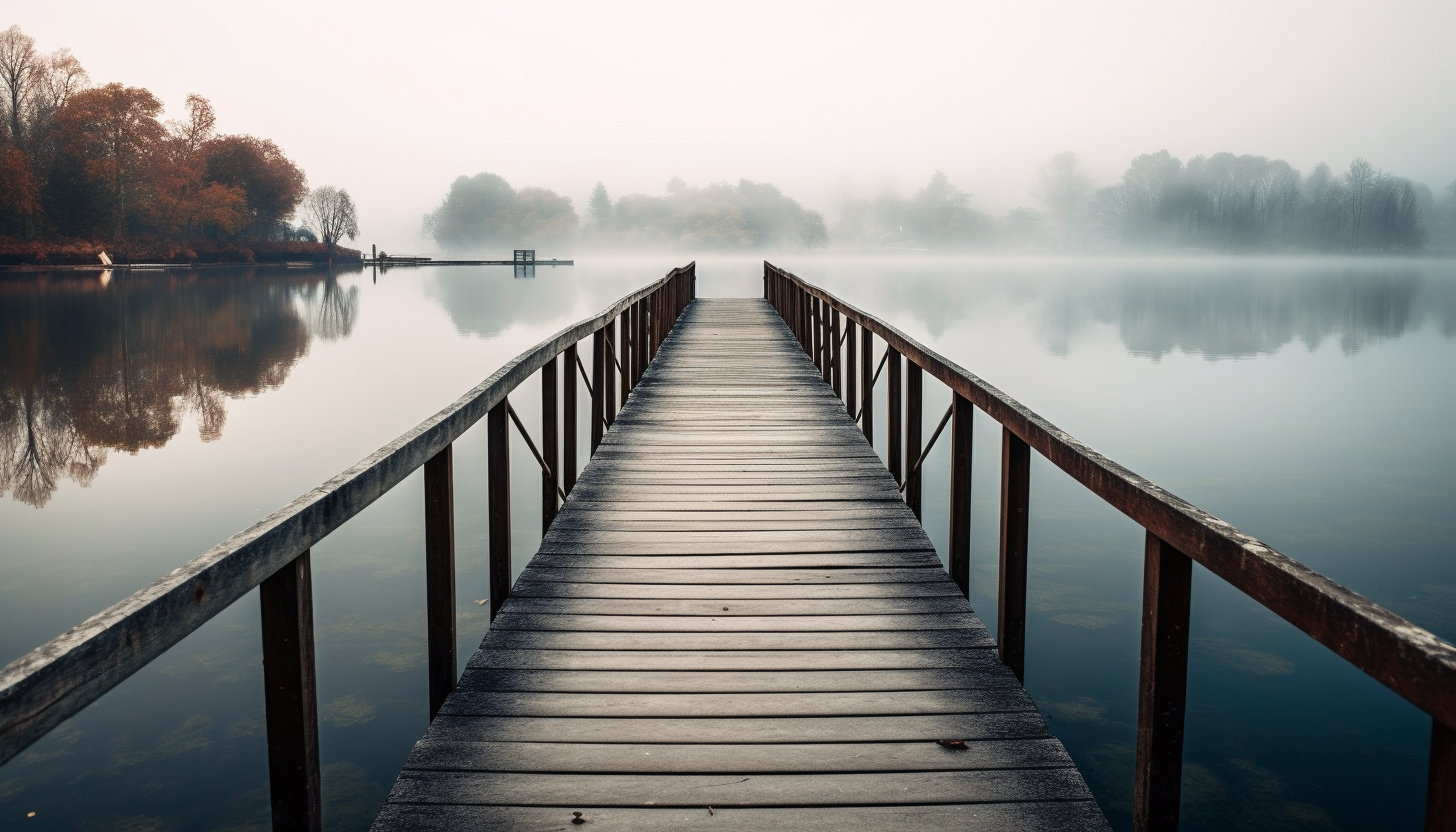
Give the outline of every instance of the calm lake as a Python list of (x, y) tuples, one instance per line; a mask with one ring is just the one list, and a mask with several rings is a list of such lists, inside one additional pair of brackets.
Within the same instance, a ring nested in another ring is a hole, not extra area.
[[(666, 257), (588, 258), (520, 280), (508, 268), (398, 269), (382, 275), (264, 272), (0, 277), (0, 665), (15, 659), (270, 513), (440, 410), (520, 351), (682, 262)], [(792, 254), (770, 259), (924, 341), (1125, 466), (1449, 640), (1456, 636), (1456, 262), (1442, 260), (845, 258)], [(1430, 719), (1200, 567), (1195, 568), (1183, 817), (1185, 829), (1420, 829)], [(256, 591), (0, 770), (0, 829), (263, 830), (270, 824)], [(422, 479), (418, 472), (313, 550), (325, 819), (328, 830), (365, 830), (426, 721)], [(1033, 454), (1026, 685), (1118, 829), (1130, 829), (1143, 541), (1141, 529)], [(467, 660), (486, 629), (485, 442), (482, 424), (456, 444), (460, 662)], [(994, 631), (1000, 426), (976, 418), (971, 602)], [(760, 259), (700, 259), (700, 295), (761, 295)], [(538, 476), (515, 464), (514, 547), (518, 572), (539, 544)], [(947, 447), (938, 444), (925, 465), (925, 527), (943, 550), (947, 533)], [(944, 387), (926, 381), (926, 436), (950, 399)], [(512, 400), (528, 425), (538, 425), (538, 387), (527, 383)]]

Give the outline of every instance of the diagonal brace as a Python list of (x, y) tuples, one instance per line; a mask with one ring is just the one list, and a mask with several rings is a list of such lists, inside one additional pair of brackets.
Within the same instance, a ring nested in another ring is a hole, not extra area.
[[(531, 452), (542, 469), (544, 476), (551, 477), (552, 473), (550, 467), (537, 449), (529, 434), (523, 425), (507, 398), (506, 403), (507, 413)], [(556, 489), (561, 499), (565, 503), (566, 497), (558, 482)]]

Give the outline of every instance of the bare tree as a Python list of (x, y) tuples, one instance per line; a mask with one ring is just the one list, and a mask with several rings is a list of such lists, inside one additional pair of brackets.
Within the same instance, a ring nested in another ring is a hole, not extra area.
[(1031, 195), (1043, 203), (1060, 229), (1062, 249), (1068, 248), (1086, 210), (1089, 197), (1093, 189), (1093, 183), (1074, 152), (1068, 151), (1052, 156), (1039, 170), (1037, 184)]
[(37, 77), (41, 73), (45, 58), (35, 51), (35, 39), (23, 33), (16, 24), (0, 33), (0, 93), (5, 97), (0, 102), (11, 139), (17, 144), (23, 144), (22, 119), (34, 94)]
[(1376, 179), (1376, 172), (1372, 164), (1363, 158), (1357, 158), (1351, 162), (1345, 178), (1348, 191), (1352, 233), (1351, 244), (1352, 250), (1359, 250), (1361, 243), (1361, 235), (1368, 210), (1369, 198)]
[(193, 153), (214, 136), (216, 119), (214, 111), (208, 99), (196, 94), (189, 94), (186, 99), (188, 114), (187, 120), (171, 120), (166, 124), (168, 131), (187, 153)]
[(305, 224), (311, 227), (331, 251), (340, 238), (354, 239), (358, 234), (357, 212), (353, 201), (347, 191), (329, 186), (322, 186), (311, 190), (303, 200), (302, 207)]
[(61, 48), (44, 58), (42, 70), (38, 76), (32, 108), (33, 118), (37, 124), (42, 124), (59, 112), (75, 93), (82, 91), (89, 86), (89, 74), (69, 49)]

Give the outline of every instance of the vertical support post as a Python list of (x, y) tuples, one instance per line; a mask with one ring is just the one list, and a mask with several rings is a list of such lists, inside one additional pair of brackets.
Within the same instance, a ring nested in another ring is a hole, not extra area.
[(1146, 532), (1134, 804), (1134, 829), (1138, 832), (1174, 832), (1178, 829), (1184, 735), (1192, 560), (1150, 531)]
[(647, 326), (648, 338), (647, 348), (649, 362), (655, 357), (660, 343), (659, 331), (660, 317), (657, 305), (657, 294), (655, 290), (646, 297), (643, 302), (649, 318)]
[(948, 568), (951, 577), (964, 596), (969, 597), (970, 544), (972, 473), (973, 405), (958, 393), (954, 393), (951, 432), (951, 452)]
[(792, 299), (794, 299), (794, 337), (799, 339), (799, 345), (807, 354), (810, 349), (810, 342), (808, 342), (808, 328), (803, 324), (808, 318), (808, 313), (804, 309), (804, 291), (795, 285), (792, 289)]
[(806, 353), (813, 354), (815, 342), (816, 319), (814, 305), (814, 299), (801, 286), (800, 291), (802, 296), (804, 337)]
[(903, 483), (903, 403), (901, 354), (890, 346), (887, 359), (888, 387), (887, 415), (888, 423), (888, 444), (887, 463), (891, 474), (897, 484)]
[(562, 399), (563, 420), (562, 439), (562, 491), (569, 496), (574, 487), (577, 475), (578, 428), (577, 423), (578, 410), (577, 395), (577, 345), (573, 343), (565, 349), (563, 356)]
[(620, 338), (622, 347), (620, 357), (622, 368), (621, 394), (624, 406), (635, 380), (633, 337), (635, 331), (632, 319), (636, 304), (631, 304), (620, 314), (621, 326)]
[(922, 451), (923, 410), (923, 369), (907, 358), (906, 363), (906, 397), (905, 452), (906, 478), (905, 499), (918, 521), (922, 518), (922, 473), (920, 469), (908, 470), (920, 459)]
[(640, 300), (636, 305), (636, 312), (634, 318), (636, 329), (634, 343), (636, 378), (634, 382), (634, 388), (640, 382), (644, 375), (649, 361), (648, 351), (647, 304), (645, 300)]
[(606, 324), (603, 330), (603, 341), (607, 346), (603, 362), (604, 375), (603, 412), (606, 427), (610, 428), (614, 421), (617, 408), (617, 370), (613, 355), (619, 355), (616, 340), (616, 322), (614, 318)]
[(830, 332), (831, 320), (831, 311), (830, 306), (827, 302), (821, 301), (819, 306), (820, 316), (818, 323), (818, 333), (820, 341), (820, 348), (819, 352), (821, 376), (826, 385), (832, 385), (831, 358), (833, 344)]
[(542, 535), (548, 531), (558, 511), (558, 486), (560, 467), (558, 435), (559, 425), (557, 402), (557, 358), (552, 358), (541, 368), (542, 441), (540, 450), (549, 470), (542, 472)]
[(490, 617), (492, 621), (509, 594), (511, 579), (511, 542), (508, 403), (504, 398), (487, 413), (487, 467), (488, 535), (488, 576), (490, 587)]
[(619, 317), (619, 332), (614, 332), (617, 346), (615, 352), (621, 367), (620, 387), (618, 391), (617, 406), (617, 412), (625, 405), (631, 391), (630, 372), (631, 364), (629, 334), (630, 328), (628, 311), (624, 310)]
[(1432, 735), (1429, 762), (1425, 825), (1426, 832), (1456, 832), (1456, 730), (1437, 719), (1433, 719)]
[(848, 414), (854, 419), (859, 404), (858, 387), (857, 381), (860, 371), (857, 359), (857, 328), (855, 322), (846, 317), (845, 325), (846, 331), (844, 342), (846, 349), (844, 360), (842, 364), (842, 372), (845, 384), (844, 401)]
[(811, 341), (813, 362), (822, 376), (826, 375), (825, 364), (823, 360), (823, 332), (821, 308), (821, 303), (817, 297), (811, 297), (811, 302), (813, 318), (811, 327), (812, 331)]
[(1001, 491), (1000, 544), (1000, 573), (998, 597), (998, 650), (1001, 661), (1012, 670), (1017, 679), (1024, 682), (1025, 629), (1029, 484), (1029, 446), (1007, 428), (1003, 428)]
[(284, 832), (319, 832), (321, 828), (321, 802), (310, 554), (308, 549), (260, 584), (260, 599), (272, 828)]
[(604, 430), (603, 418), (606, 408), (604, 399), (605, 383), (605, 338), (603, 330), (599, 329), (592, 334), (592, 364), (590, 434), (591, 438), (590, 448), (593, 455), (602, 441)]
[(452, 445), (447, 446), (427, 461), (424, 468), (425, 492), (425, 522), (428, 678), (430, 719), (434, 718), (446, 698), (454, 689), (457, 677), (456, 633), (455, 550), (453, 500), (453, 466)]
[(831, 308), (830, 318), (829, 337), (826, 349), (832, 384), (835, 394), (843, 399), (843, 386), (842, 373), (840, 367), (841, 349), (839, 340), (840, 324), (840, 314), (838, 310)]
[(861, 383), (861, 427), (866, 440), (872, 444), (874, 440), (874, 378), (873, 333), (866, 327), (861, 332), (861, 363), (860, 367)]

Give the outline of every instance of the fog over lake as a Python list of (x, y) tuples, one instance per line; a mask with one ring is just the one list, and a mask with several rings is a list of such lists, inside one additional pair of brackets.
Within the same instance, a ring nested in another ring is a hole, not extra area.
[[(441, 410), (528, 347), (692, 260), (701, 296), (762, 297), (765, 258), (893, 324), (1124, 466), (1444, 639), (1456, 639), (1456, 274), (1456, 3), (1425, 0), (1158, 2), (632, 2), (222, 4), (21, 0), (0, 14), (0, 665), (13, 661), (306, 493)], [(1181, 827), (1186, 830), (1418, 830), (1424, 813), (1431, 718), (1198, 565), (1194, 569)], [(257, 593), (253, 592), (0, 769), (0, 828), (260, 832), (271, 824)], [(422, 472), (418, 471), (312, 549), (325, 829), (366, 830), (428, 721)], [(1145, 530), (1032, 453), (1025, 686), (1118, 831), (1131, 830)], [(458, 655), (462, 668), (488, 629), (486, 442), (480, 426), (455, 442)], [(974, 418), (970, 603), (995, 634), (1002, 427), (981, 413)], [(518, 575), (540, 544), (539, 473), (514, 433), (512, 565)], [(948, 439), (924, 460), (924, 527), (943, 558), (948, 548)], [(508, 260), (518, 251), (575, 261), (564, 267), (402, 267), (388, 257)], [(540, 386), (530, 381), (510, 395), (524, 425), (540, 427)], [(949, 405), (948, 389), (926, 381), (925, 436)], [(105, 259), (156, 270), (87, 271)]]

